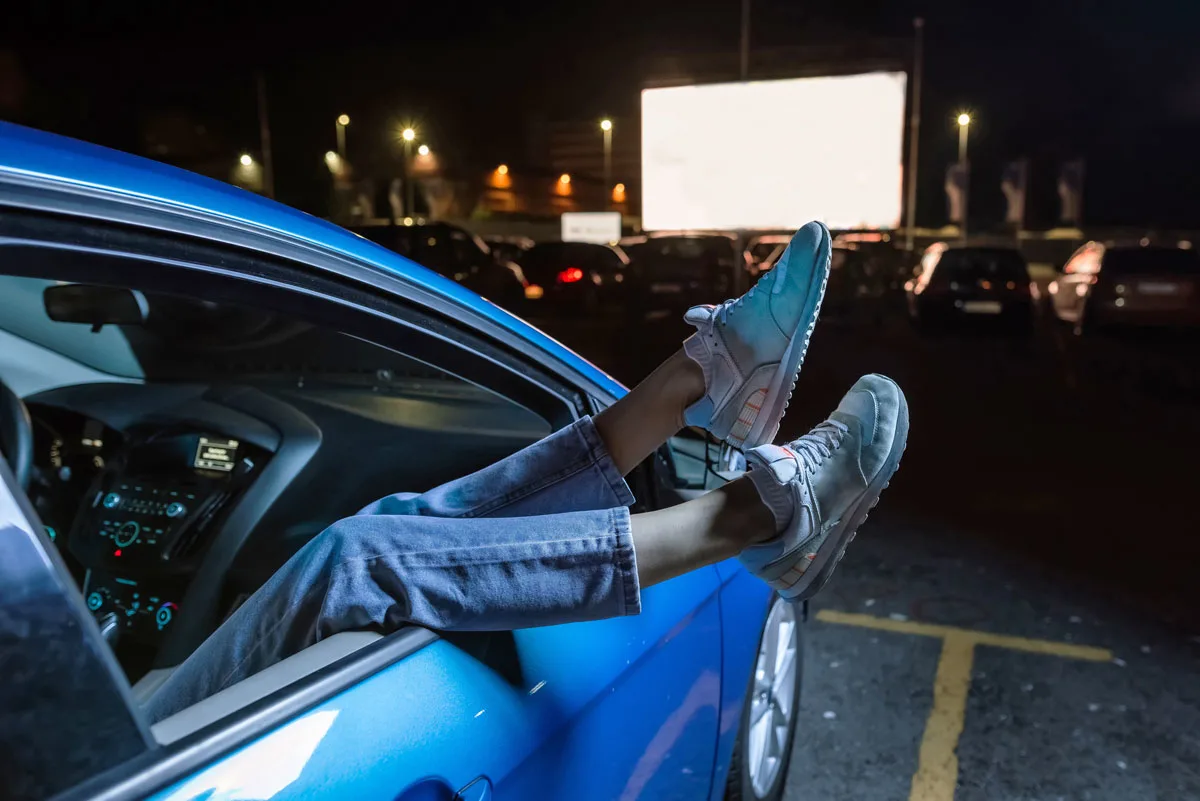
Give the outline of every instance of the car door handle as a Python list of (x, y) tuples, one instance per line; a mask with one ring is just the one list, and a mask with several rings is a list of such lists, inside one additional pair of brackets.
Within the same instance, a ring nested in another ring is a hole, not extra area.
[(485, 777), (481, 776), (471, 782), (458, 791), (455, 797), (455, 801), (492, 801), (493, 795), (490, 781)]

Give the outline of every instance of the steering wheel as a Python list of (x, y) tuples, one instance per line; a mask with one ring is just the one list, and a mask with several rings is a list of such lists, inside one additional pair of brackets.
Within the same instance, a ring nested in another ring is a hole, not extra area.
[(33, 432), (31, 419), (28, 410), (22, 400), (0, 379), (0, 455), (6, 458), (19, 486), (23, 489), (27, 489), (31, 473), (33, 458)]

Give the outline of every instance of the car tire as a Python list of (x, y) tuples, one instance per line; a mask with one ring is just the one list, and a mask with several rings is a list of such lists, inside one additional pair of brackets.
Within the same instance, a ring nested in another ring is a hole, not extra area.
[[(726, 801), (781, 801), (795, 741), (802, 681), (803, 638), (801, 634), (802, 606), (775, 596), (761, 632), (755, 665), (751, 675), (730, 766), (726, 789)], [(780, 658), (780, 648), (788, 649), (791, 655)]]

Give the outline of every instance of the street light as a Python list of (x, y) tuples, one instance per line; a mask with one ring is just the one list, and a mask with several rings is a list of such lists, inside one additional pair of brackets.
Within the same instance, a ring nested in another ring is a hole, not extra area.
[(601, 120), (600, 125), (603, 137), (604, 169), (604, 184), (607, 188), (612, 185), (612, 177), (611, 150), (613, 123), (610, 119), (606, 118)]
[(416, 137), (416, 131), (411, 127), (406, 127), (400, 132), (404, 147), (404, 176), (405, 198), (404, 213), (412, 216), (414, 208), (414, 194), (413, 181), (411, 175), (411, 154), (412, 144)]
[(428, 156), (430, 153), (430, 148), (426, 145), (422, 144), (418, 149), (418, 154), (421, 156)]
[(962, 214), (961, 237), (964, 243), (967, 239), (970, 179), (967, 160), (968, 130), (972, 120), (968, 113), (962, 112), (957, 117), (956, 121), (959, 127), (959, 148), (958, 159), (959, 171), (964, 184), (962, 191)]
[(509, 171), (509, 167), (505, 164), (501, 164), (496, 168), (496, 172), (500, 175), (507, 175)]
[(341, 114), (336, 119), (336, 130), (337, 152), (340, 157), (345, 158), (345, 128), (350, 124), (350, 117), (346, 114)]
[(250, 167), (253, 163), (253, 159), (248, 153), (242, 153), (239, 158), (239, 163), (244, 167)]
[(967, 150), (967, 141), (969, 125), (972, 121), (970, 115), (964, 112), (957, 115), (957, 123), (959, 127), (959, 163), (965, 163)]

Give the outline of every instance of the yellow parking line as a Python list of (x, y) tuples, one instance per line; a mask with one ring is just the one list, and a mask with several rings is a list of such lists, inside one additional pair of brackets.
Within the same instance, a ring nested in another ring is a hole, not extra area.
[(829, 610), (820, 610), (815, 618), (823, 622), (862, 627), (907, 634), (945, 638), (953, 634), (968, 638), (975, 644), (1091, 661), (1111, 661), (1114, 655), (1108, 649), (1006, 635), (936, 624), (876, 617), (870, 615)]
[(1082, 660), (1108, 662), (1114, 657), (1108, 649), (1006, 635), (937, 624), (877, 617), (833, 610), (819, 610), (815, 619), (824, 622), (906, 634), (941, 638), (943, 642), (934, 685), (933, 703), (920, 745), (917, 769), (912, 778), (909, 801), (953, 801), (958, 775), (957, 745), (963, 729), (975, 646), (981, 645)]
[(934, 684), (933, 703), (919, 750), (918, 768), (912, 778), (909, 801), (952, 801), (958, 777), (957, 744), (963, 729), (973, 661), (974, 645), (970, 639), (957, 634), (949, 634), (944, 640)]

